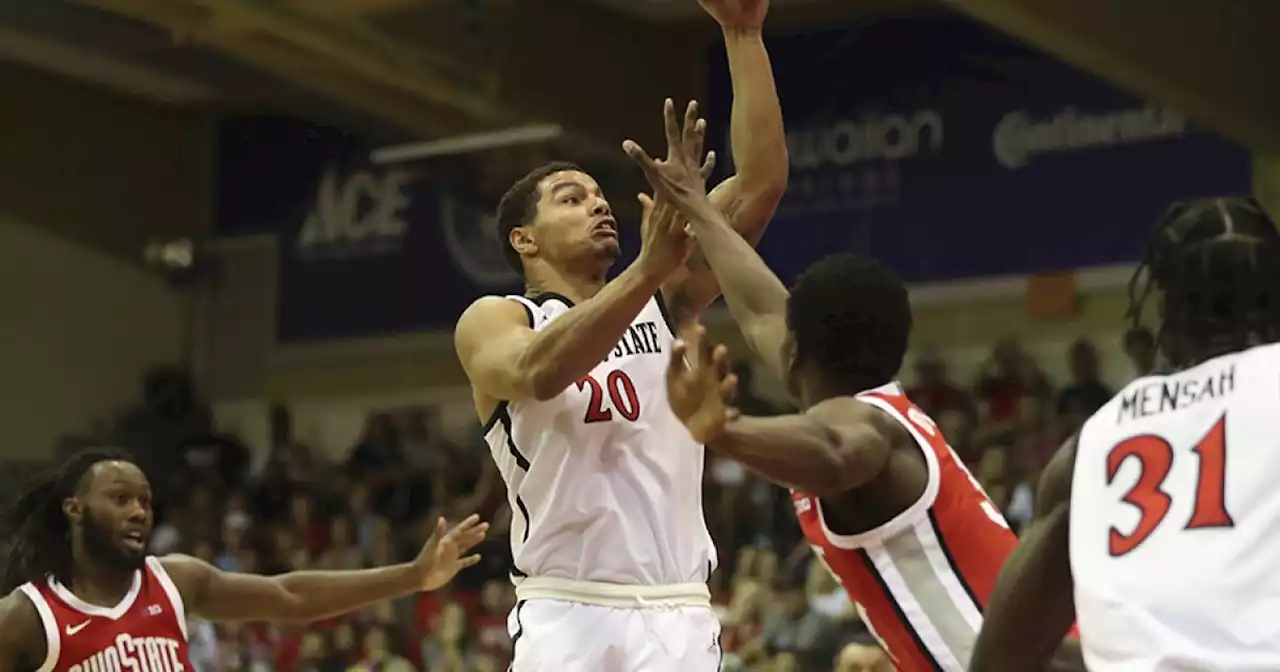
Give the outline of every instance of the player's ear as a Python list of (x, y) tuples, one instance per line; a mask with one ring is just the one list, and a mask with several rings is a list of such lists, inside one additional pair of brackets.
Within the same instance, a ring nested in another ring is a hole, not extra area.
[(78, 524), (81, 522), (83, 515), (83, 504), (77, 497), (72, 497), (63, 500), (62, 507), (62, 511), (73, 523)]
[(531, 230), (527, 227), (514, 227), (509, 234), (509, 244), (518, 252), (523, 256), (532, 256), (536, 255), (538, 248), (537, 242), (533, 235)]

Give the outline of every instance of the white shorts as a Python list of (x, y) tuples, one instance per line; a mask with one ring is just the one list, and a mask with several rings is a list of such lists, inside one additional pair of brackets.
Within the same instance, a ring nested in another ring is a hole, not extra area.
[(707, 606), (668, 606), (621, 608), (546, 598), (535, 598), (519, 602), (509, 616), (508, 627), (513, 643), (512, 672), (718, 672), (721, 663), (720, 624), (714, 612)]

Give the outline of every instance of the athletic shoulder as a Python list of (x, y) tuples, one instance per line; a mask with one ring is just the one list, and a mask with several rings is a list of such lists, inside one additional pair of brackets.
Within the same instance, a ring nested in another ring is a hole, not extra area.
[(159, 563), (175, 586), (185, 603), (192, 603), (197, 602), (203, 591), (208, 584), (213, 573), (217, 571), (212, 565), (192, 556), (181, 554), (169, 554), (158, 558)]
[(856, 430), (862, 432), (873, 432), (891, 444), (896, 445), (902, 441), (911, 438), (902, 424), (880, 408), (855, 396), (842, 396), (828, 399), (812, 406), (805, 412), (809, 417), (819, 420), (831, 428), (839, 430)]
[(531, 329), (534, 321), (532, 313), (528, 307), (519, 301), (499, 296), (484, 296), (475, 301), (460, 315), (455, 328), (455, 346), (460, 356), (464, 356), (464, 365), (468, 354), (488, 339), (506, 334), (516, 329)]
[(44, 628), (38, 611), (32, 599), (20, 590), (15, 590), (0, 600), (0, 672), (37, 667), (47, 654)]

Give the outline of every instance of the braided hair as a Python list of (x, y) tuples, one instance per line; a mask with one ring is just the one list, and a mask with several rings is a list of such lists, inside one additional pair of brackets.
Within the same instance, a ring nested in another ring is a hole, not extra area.
[(1159, 292), (1158, 344), (1168, 363), (1180, 369), (1213, 357), (1280, 339), (1280, 229), (1256, 200), (1248, 196), (1191, 200), (1172, 204), (1156, 223), (1140, 265), (1130, 282), (1128, 317), (1133, 328), (1139, 327), (1148, 298)]
[(8, 592), (29, 581), (38, 581), (51, 574), (63, 583), (71, 583), (72, 553), (69, 521), (62, 509), (63, 501), (75, 495), (81, 488), (84, 478), (96, 464), (106, 461), (132, 461), (125, 457), (101, 450), (88, 450), (73, 455), (55, 471), (35, 481), (0, 517), (0, 539), (5, 539), (11, 544), (4, 570), (4, 593)]

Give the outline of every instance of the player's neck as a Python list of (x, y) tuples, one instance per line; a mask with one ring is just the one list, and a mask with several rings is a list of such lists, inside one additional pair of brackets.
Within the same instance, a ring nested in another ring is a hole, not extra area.
[(589, 273), (583, 273), (551, 268), (547, 265), (531, 269), (526, 280), (527, 295), (534, 295), (552, 293), (566, 297), (576, 304), (591, 298), (604, 286), (606, 279), (604, 271), (596, 271)]
[(106, 607), (113, 607), (121, 602), (131, 589), (135, 578), (135, 572), (103, 567), (78, 557), (74, 564), (69, 590), (80, 599), (90, 604)]

